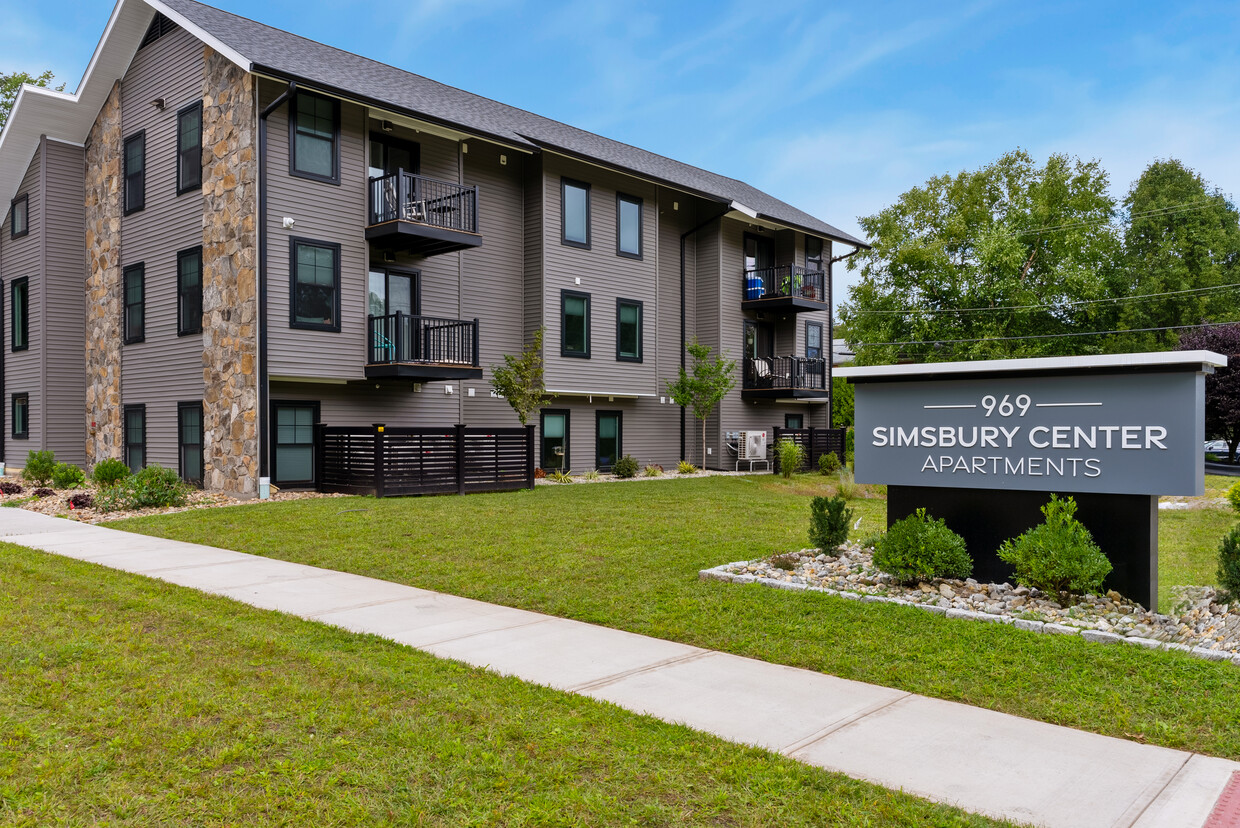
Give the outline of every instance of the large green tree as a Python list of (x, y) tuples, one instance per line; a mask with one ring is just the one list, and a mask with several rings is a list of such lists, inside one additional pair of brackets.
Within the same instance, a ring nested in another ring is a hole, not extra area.
[[(1230, 286), (1240, 282), (1240, 212), (1218, 189), (1209, 187), (1199, 174), (1173, 159), (1153, 161), (1130, 188), (1123, 204), (1129, 219), (1123, 237), (1122, 267), (1117, 269), (1116, 297), (1155, 297), (1115, 303), (1115, 328), (1130, 330), (1193, 325), (1208, 321), (1232, 321), (1240, 318), (1240, 290)], [(1162, 350), (1175, 348), (1180, 338), (1176, 330), (1132, 333), (1115, 339), (1115, 350)]]
[(936, 177), (902, 195), (896, 203), (859, 222), (874, 248), (858, 253), (861, 280), (840, 308), (840, 334), (854, 347), (859, 364), (889, 363), (902, 359), (937, 361), (1091, 352), (1101, 347), (1089, 339), (1012, 339), (1087, 330), (1106, 313), (1106, 304), (1087, 301), (1106, 298), (1115, 279), (1112, 273), (1119, 241), (1109, 227), (1117, 206), (1108, 194), (1108, 176), (1099, 163), (1054, 154), (1041, 167), (1023, 150), (1015, 150), (980, 169)]
[[(4, 128), (21, 86), (27, 84), (42, 87), (48, 87), (54, 76), (49, 69), (36, 77), (24, 72), (17, 72), (9, 74), (0, 73), (0, 131)], [(56, 91), (64, 91), (64, 84), (55, 87)]]

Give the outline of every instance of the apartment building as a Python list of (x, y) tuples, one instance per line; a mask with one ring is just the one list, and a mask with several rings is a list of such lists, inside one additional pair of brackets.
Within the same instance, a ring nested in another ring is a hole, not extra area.
[[(546, 386), (556, 397), (537, 418), (536, 452), (543, 467), (605, 468), (623, 453), (666, 466), (684, 457), (713, 468), (732, 468), (731, 431), (829, 425), (831, 260), (865, 242), (747, 185), (188, 0), (120, 0), (76, 93), (24, 88), (0, 139), (0, 276), (7, 332), (1, 369), (5, 419), (0, 456), (19, 466), (30, 449), (53, 448), (59, 458), (88, 465), (106, 457), (170, 466), (209, 489), (254, 496), (263, 477), (281, 486), (314, 486), (314, 424), (515, 426), (510, 406), (490, 390), (490, 367), (517, 352), (543, 327)], [(694, 338), (737, 360), (736, 385), (711, 419), (703, 458), (694, 420), (671, 401), (665, 387), (685, 361), (683, 343)]]

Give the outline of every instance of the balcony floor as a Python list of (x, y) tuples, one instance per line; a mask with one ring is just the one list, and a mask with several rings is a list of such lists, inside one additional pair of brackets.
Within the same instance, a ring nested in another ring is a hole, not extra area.
[(420, 382), (429, 382), (447, 380), (462, 380), (481, 379), (484, 371), (481, 367), (451, 363), (394, 362), (369, 364), (365, 366), (365, 375), (368, 380), (377, 379), (402, 379)]
[(479, 234), (398, 219), (368, 226), (365, 232), (367, 240), (374, 246), (381, 249), (402, 251), (427, 256), (447, 253), (482, 246), (482, 238)]
[(820, 400), (825, 402), (830, 396), (830, 391), (818, 388), (763, 387), (765, 388), (743, 388), (741, 392), (742, 399), (749, 400), (770, 400), (779, 399)]

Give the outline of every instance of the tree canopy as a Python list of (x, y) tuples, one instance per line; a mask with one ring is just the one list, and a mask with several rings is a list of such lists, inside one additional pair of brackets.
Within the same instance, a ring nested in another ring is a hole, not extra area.
[[(935, 177), (903, 194), (896, 203), (859, 222), (874, 248), (856, 255), (862, 278), (840, 309), (840, 333), (856, 351), (858, 364), (1081, 354), (1174, 347), (1177, 333), (1137, 333), (1138, 329), (1183, 326), (1240, 319), (1238, 292), (1218, 288), (1236, 282), (1240, 227), (1234, 206), (1178, 161), (1155, 161), (1131, 188), (1121, 208), (1108, 193), (1109, 177), (1099, 162), (1053, 155), (1039, 167), (1026, 151), (1015, 150), (980, 169)], [(1130, 330), (1127, 334), (1097, 336), (1093, 331)], [(1139, 297), (1170, 292), (1176, 296), (1146, 300)], [(1115, 220), (1126, 221), (1126, 232), (1116, 232)]]
[[(17, 72), (9, 74), (0, 73), (0, 131), (4, 128), (21, 86), (27, 84), (42, 87), (48, 87), (54, 76), (48, 69), (38, 76), (33, 76), (23, 72)], [(64, 84), (55, 87), (56, 91), (64, 91)]]
[(1228, 365), (1205, 376), (1205, 425), (1207, 438), (1224, 439), (1228, 445), (1229, 462), (1235, 462), (1237, 449), (1240, 439), (1240, 324), (1192, 330), (1181, 336), (1178, 346), (1178, 350), (1210, 350), (1228, 357)]
[(690, 373), (681, 366), (677, 380), (667, 382), (668, 394), (677, 405), (691, 408), (695, 417), (700, 420), (702, 433), (702, 467), (706, 466), (706, 421), (717, 405), (735, 384), (732, 374), (736, 365), (735, 360), (729, 360), (725, 351), (711, 359), (712, 347), (698, 343), (696, 337), (692, 343), (685, 343), (686, 350), (693, 360)]
[(545, 328), (541, 327), (534, 332), (531, 343), (518, 355), (502, 355), (506, 364), (492, 366), (492, 386), (495, 392), (507, 400), (517, 415), (522, 426), (527, 425), (529, 417), (554, 396), (546, 393), (544, 378), (544, 366), (542, 351)]

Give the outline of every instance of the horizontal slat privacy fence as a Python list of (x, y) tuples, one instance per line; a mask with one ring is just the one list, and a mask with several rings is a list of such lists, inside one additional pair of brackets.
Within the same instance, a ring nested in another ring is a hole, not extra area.
[(322, 425), (316, 426), (316, 478), (319, 491), (355, 494), (372, 494), (379, 497), (511, 490), (534, 487), (534, 426), (495, 429), (471, 428), (461, 425), (439, 428), (402, 428), (376, 424), (370, 427), (335, 427)]
[[(842, 466), (845, 462), (846, 440), (846, 429), (818, 428), (790, 429), (774, 427), (772, 449), (782, 439), (789, 439), (801, 445), (805, 452), (808, 470), (817, 471), (819, 458), (825, 453), (836, 453)], [(779, 458), (777, 452), (772, 451), (774, 472), (779, 473)]]

